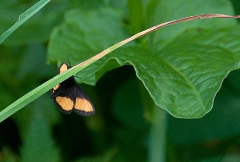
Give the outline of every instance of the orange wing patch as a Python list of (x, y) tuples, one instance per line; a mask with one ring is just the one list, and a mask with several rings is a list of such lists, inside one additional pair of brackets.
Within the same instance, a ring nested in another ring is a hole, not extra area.
[(67, 111), (69, 111), (73, 109), (74, 103), (70, 98), (65, 97), (57, 96), (55, 100), (60, 107), (64, 110)]
[(84, 98), (76, 98), (76, 101), (74, 107), (76, 110), (83, 111), (89, 113), (90, 112), (94, 112), (94, 109), (92, 105), (89, 101)]
[(62, 64), (59, 69), (59, 72), (60, 74), (68, 70), (68, 67), (66, 63), (62, 63)]

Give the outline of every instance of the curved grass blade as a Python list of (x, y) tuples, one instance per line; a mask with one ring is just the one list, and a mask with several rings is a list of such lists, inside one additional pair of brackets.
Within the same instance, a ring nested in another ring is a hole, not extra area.
[(216, 18), (240, 18), (240, 16), (233, 16), (218, 14), (203, 14), (205, 15), (200, 15), (192, 16), (167, 22), (157, 25), (141, 32), (136, 34), (131, 37), (120, 42), (110, 47), (89, 59), (71, 68), (65, 72), (58, 75), (44, 83), (30, 92), (23, 96), (0, 112), (0, 122), (1, 122), (22, 108), (43, 94), (48, 91), (53, 87), (58, 84), (82, 70), (104, 56), (122, 46), (129, 42), (138, 38), (154, 31), (162, 27), (182, 22), (198, 19), (211, 18), (215, 17)]
[(13, 32), (26, 21), (36, 13), (50, 1), (51, 0), (41, 0), (38, 2), (30, 8), (20, 15), (18, 21), (11, 27), (0, 36), (0, 44)]
[(53, 87), (61, 82), (65, 80), (79, 71), (85, 68), (85, 67), (89, 65), (87, 63), (86, 66), (76, 66), (63, 73), (56, 76), (39, 86), (22, 97), (20, 98), (0, 112), (0, 122), (1, 122), (19, 110), (23, 107), (30, 103), (48, 91)]

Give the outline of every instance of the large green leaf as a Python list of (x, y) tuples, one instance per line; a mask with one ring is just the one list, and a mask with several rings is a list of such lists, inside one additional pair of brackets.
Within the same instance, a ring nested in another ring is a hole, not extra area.
[[(220, 87), (223, 80), (229, 72), (231, 70), (237, 68), (238, 61), (236, 51), (238, 51), (238, 46), (231, 46), (232, 42), (227, 41), (223, 46), (222, 41), (226, 37), (237, 40), (239, 36), (231, 34), (231, 31), (235, 32), (240, 30), (239, 28), (233, 28), (231, 29), (226, 29), (215, 32), (205, 31), (197, 31), (195, 30), (186, 32), (175, 41), (160, 52), (156, 53), (136, 47), (127, 48), (119, 50), (111, 55), (121, 66), (128, 62), (134, 66), (138, 77), (142, 80), (156, 104), (170, 112), (173, 116), (190, 118), (193, 117), (200, 117), (207, 113), (212, 108), (213, 100)], [(93, 67), (87, 67), (83, 74), (93, 75), (99, 68), (105, 64), (108, 59), (107, 57), (100, 61)], [(208, 43), (205, 44), (201, 42), (195, 44), (188, 40), (200, 39), (207, 40)], [(208, 39), (209, 34), (213, 35), (212, 40)], [(217, 47), (216, 42), (220, 42)], [(220, 39), (216, 40), (217, 36)], [(186, 42), (184, 44), (180, 42)]]
[[(193, 1), (189, 0), (184, 1), (182, 0), (172, 0), (168, 1), (150, 0), (148, 3), (146, 11), (147, 13), (147, 24), (149, 27), (164, 22), (171, 20), (177, 19), (188, 16), (193, 15), (203, 14), (216, 13), (234, 15), (233, 8), (228, 0), (211, 0), (207, 1), (197, 0)], [(236, 25), (236, 21), (233, 19), (206, 19), (204, 20), (200, 20), (183, 23), (167, 27), (160, 30), (150, 35), (150, 42), (151, 42), (150, 46), (156, 50), (162, 49), (166, 44), (172, 41), (175, 37), (179, 35), (186, 30), (190, 28), (205, 29), (212, 29), (217, 30), (217, 29), (231, 26)]]
[[(238, 68), (239, 60), (238, 54), (239, 48), (239, 27), (233, 27), (236, 20), (211, 19), (207, 20), (199, 20), (194, 22), (194, 25), (188, 25), (192, 22), (182, 24), (181, 30), (170, 28), (172, 30), (177, 30), (169, 38), (165, 37), (166, 33), (157, 34), (152, 42), (151, 46), (156, 46), (156, 50), (146, 50), (136, 46), (120, 49), (100, 60), (88, 67), (78, 75), (82, 82), (93, 84), (107, 71), (119, 66), (130, 64), (134, 66), (137, 76), (143, 83), (150, 95), (158, 106), (166, 110), (175, 117), (192, 118), (197, 118), (201, 117), (211, 110), (215, 96), (221, 86), (223, 80), (231, 70)], [(114, 40), (123, 36), (124, 30), (117, 29), (117, 24), (121, 28), (120, 19), (110, 10), (99, 10), (86, 13), (75, 10), (67, 14), (65, 23), (64, 23), (54, 31), (49, 48), (49, 60), (58, 59), (59, 62), (66, 60), (67, 56), (78, 62), (82, 61), (108, 46), (110, 46)], [(210, 12), (211, 10), (203, 5), (198, 13), (205, 12)], [(225, 12), (230, 13), (230, 7), (226, 5)], [(192, 5), (197, 6), (195, 3), (201, 4), (200, 1), (194, 1)], [(164, 41), (160, 48), (156, 45)], [(225, 8), (222, 6), (219, 10), (220, 12)], [(94, 22), (91, 17), (97, 18)], [(161, 4), (157, 9), (162, 9)], [(217, 3), (213, 0), (211, 4)], [(106, 31), (106, 24), (109, 25)], [(217, 8), (213, 7), (215, 10), (217, 13)], [(178, 8), (184, 7), (180, 5)], [(157, 17), (158, 14), (152, 16)], [(85, 18), (91, 16), (89, 19)]]

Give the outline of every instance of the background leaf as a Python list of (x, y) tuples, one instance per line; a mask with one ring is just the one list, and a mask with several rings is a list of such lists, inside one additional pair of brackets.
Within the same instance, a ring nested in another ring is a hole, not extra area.
[(51, 138), (51, 133), (49, 128), (47, 124), (43, 118), (42, 119), (41, 114), (34, 114), (37, 116), (31, 116), (34, 117), (29, 120), (29, 124), (28, 133), (27, 132), (24, 138), (25, 138), (22, 150), (22, 161), (24, 162), (37, 161), (56, 162), (60, 160), (61, 158), (59, 152), (59, 150), (55, 147), (52, 139)]
[[(69, 56), (72, 66), (77, 63), (77, 60), (85, 60), (96, 54), (102, 50), (122, 40), (127, 37), (126, 31), (122, 28), (120, 28), (124, 26), (121, 22), (122, 13), (118, 10), (110, 8), (101, 8), (94, 11), (87, 12), (80, 10), (71, 10), (66, 14), (64, 23), (53, 31), (51, 38), (53, 40), (50, 42), (48, 59), (51, 61), (58, 59), (57, 61), (67, 60)], [(105, 41), (102, 41), (103, 36), (105, 37)], [(90, 34), (84, 34), (88, 32)]]

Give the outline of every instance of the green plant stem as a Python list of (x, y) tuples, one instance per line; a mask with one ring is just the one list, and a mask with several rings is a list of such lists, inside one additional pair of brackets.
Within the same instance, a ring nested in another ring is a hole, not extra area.
[(153, 111), (152, 122), (151, 131), (150, 129), (149, 147), (149, 162), (165, 162), (166, 160), (166, 114), (167, 116), (166, 111), (160, 108), (155, 105)]
[(134, 33), (137, 33), (141, 31), (143, 28), (144, 23), (143, 12), (143, 7), (142, 0), (128, 0), (128, 6), (130, 21), (132, 29), (133, 34)]

